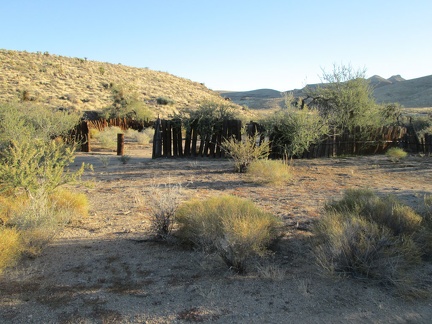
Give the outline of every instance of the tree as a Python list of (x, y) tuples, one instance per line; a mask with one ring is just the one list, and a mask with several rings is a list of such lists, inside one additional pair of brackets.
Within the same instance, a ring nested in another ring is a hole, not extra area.
[(334, 65), (333, 70), (329, 73), (323, 70), (322, 80), (324, 85), (313, 88), (306, 89), (306, 95), (308, 99), (312, 99), (310, 105), (316, 106), (321, 115), (328, 120), (329, 124), (340, 131), (352, 131), (359, 126), (363, 133), (367, 133), (371, 129), (387, 124), (386, 118), (381, 106), (376, 103), (373, 97), (373, 90), (365, 76), (365, 70), (354, 71), (351, 66), (340, 66)]

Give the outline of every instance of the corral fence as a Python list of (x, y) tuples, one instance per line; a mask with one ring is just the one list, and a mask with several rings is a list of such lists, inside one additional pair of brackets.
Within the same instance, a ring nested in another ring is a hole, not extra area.
[(114, 118), (110, 119), (83, 120), (79, 123), (71, 133), (71, 138), (75, 141), (81, 144), (81, 152), (91, 152), (91, 146), (90, 129), (97, 129), (98, 131), (102, 131), (109, 127), (118, 127), (122, 130), (132, 129), (136, 130), (141, 131), (145, 128), (154, 126), (154, 122), (146, 121), (143, 122), (132, 119), (126, 118)]
[[(413, 127), (391, 126), (385, 126), (372, 131), (367, 138), (360, 138), (360, 129), (355, 129), (352, 133), (346, 132), (339, 134), (326, 135), (318, 144), (313, 144), (296, 158), (310, 158), (329, 157), (347, 155), (383, 154), (389, 147), (399, 147), (411, 153), (432, 153), (432, 135), (427, 134), (423, 137), (418, 137)], [(193, 124), (183, 131), (180, 120), (164, 120), (158, 119), (155, 123), (155, 132), (153, 142), (153, 158), (186, 157), (204, 157), (219, 158), (225, 156), (222, 144), (224, 140), (234, 137), (241, 140), (242, 121), (238, 120), (228, 120), (221, 122), (219, 126), (205, 133), (201, 131)], [(270, 158), (281, 158), (284, 154), (279, 146), (272, 144), (277, 142), (276, 135), (270, 135)], [(246, 125), (246, 136), (253, 136), (258, 133), (263, 134), (263, 127), (257, 123), (251, 122)], [(260, 142), (264, 139), (261, 137)]]
[[(211, 129), (202, 130), (192, 123), (185, 130), (180, 121), (175, 119), (171, 120), (157, 119), (155, 123), (150, 121), (142, 122), (126, 118), (114, 118), (112, 119), (84, 120), (71, 132), (71, 139), (81, 143), (81, 151), (90, 153), (91, 149), (90, 129), (96, 129), (101, 131), (110, 126), (116, 126), (124, 130), (131, 128), (140, 131), (148, 127), (154, 127), (153, 151), (152, 158), (171, 157), (206, 157), (217, 158), (226, 157), (222, 146), (223, 141), (232, 137), (241, 140), (242, 122), (238, 120), (222, 120)], [(312, 145), (297, 158), (310, 158), (329, 157), (345, 155), (362, 155), (383, 153), (390, 147), (399, 147), (410, 153), (417, 153), (432, 154), (432, 134), (426, 134), (419, 137), (412, 126), (405, 127), (399, 126), (388, 126), (377, 129), (366, 139), (357, 137), (358, 130), (353, 133), (334, 134), (326, 136), (320, 143)], [(251, 121), (246, 126), (246, 133), (242, 136), (253, 136), (258, 133), (263, 135), (264, 129), (260, 124)], [(270, 158), (276, 158), (284, 157), (279, 146), (271, 145)], [(272, 144), (278, 140), (271, 135), (268, 139)], [(259, 142), (264, 140), (262, 135)]]

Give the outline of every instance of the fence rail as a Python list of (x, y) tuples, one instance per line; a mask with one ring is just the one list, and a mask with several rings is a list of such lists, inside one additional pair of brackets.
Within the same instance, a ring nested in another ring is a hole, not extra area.
[[(164, 120), (158, 119), (154, 124), (155, 131), (153, 142), (153, 158), (168, 157), (205, 157), (220, 158), (225, 156), (222, 144), (224, 140), (233, 137), (241, 139), (242, 122), (238, 120), (223, 120), (211, 129), (202, 130), (193, 124), (183, 131), (179, 120)], [(432, 134), (426, 134), (419, 138), (413, 127), (390, 126), (379, 128), (366, 139), (355, 138), (359, 132), (328, 135), (317, 144), (313, 144), (297, 158), (314, 158), (347, 155), (379, 154), (384, 152), (390, 147), (399, 147), (411, 153), (417, 153), (432, 154)], [(122, 118), (105, 120), (83, 121), (71, 132), (71, 138), (80, 143), (82, 152), (91, 152), (91, 146), (89, 132), (92, 127), (101, 130), (110, 126), (117, 126), (124, 130), (131, 128), (139, 130), (152, 125), (151, 123), (140, 123), (134, 120)], [(252, 136), (258, 133), (263, 133), (263, 127), (257, 123), (251, 122), (246, 125), (246, 136)], [(277, 147), (271, 147), (270, 157), (279, 158), (283, 155)]]
[[(356, 129), (353, 133), (347, 133), (328, 135), (317, 144), (313, 144), (297, 158), (311, 158), (328, 157), (344, 155), (356, 155), (379, 154), (385, 152), (389, 147), (398, 146), (409, 152), (416, 153), (423, 152), (427, 153), (432, 152), (432, 136), (426, 135), (423, 140), (419, 140), (414, 130), (410, 127), (391, 126), (378, 128), (367, 138), (359, 138), (360, 129)], [(221, 122), (220, 126), (203, 133), (193, 125), (183, 133), (181, 127), (181, 123), (177, 120), (158, 120), (155, 124), (155, 133), (153, 143), (153, 158), (166, 157), (224, 157), (224, 152), (221, 145), (224, 139), (234, 137), (241, 140), (242, 124), (240, 120), (230, 120)], [(251, 122), (246, 127), (247, 135), (251, 136), (261, 132), (263, 128), (257, 123)], [(270, 158), (279, 158), (284, 156), (279, 147), (271, 146)], [(273, 137), (271, 142), (276, 142)], [(182, 134), (186, 135), (183, 139)]]

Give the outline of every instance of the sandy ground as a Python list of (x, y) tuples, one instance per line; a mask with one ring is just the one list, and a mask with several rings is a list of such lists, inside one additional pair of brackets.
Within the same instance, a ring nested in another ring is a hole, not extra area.
[[(309, 245), (310, 223), (318, 217), (326, 200), (340, 197), (346, 188), (371, 188), (382, 194), (394, 194), (413, 206), (419, 206), (425, 193), (432, 193), (432, 158), (412, 156), (402, 162), (392, 163), (384, 156), (307, 160), (295, 160), (293, 181), (280, 188), (262, 186), (246, 182), (243, 175), (233, 173), (231, 162), (218, 159), (150, 159), (151, 148), (147, 147), (133, 150), (127, 147), (125, 152), (132, 158), (123, 165), (113, 153), (99, 152), (88, 154), (77, 153), (75, 166), (84, 161), (94, 165), (94, 172), (89, 172), (83, 177), (84, 183), (75, 189), (87, 193), (91, 206), (90, 217), (63, 229), (38, 258), (24, 260), (14, 269), (8, 270), (0, 280), (0, 323), (182, 323), (193, 322), (240, 323), (430, 323), (432, 319), (432, 299), (409, 300), (400, 296), (393, 290), (355, 279), (330, 277), (321, 272), (315, 264)], [(238, 275), (229, 270), (217, 257), (186, 249), (177, 245), (154, 241), (149, 232), (149, 209), (147, 203), (153, 185), (166, 183), (181, 184), (184, 200), (228, 193), (253, 200), (258, 206), (279, 216), (284, 222), (284, 236), (269, 259), (252, 265), (246, 275)], [(432, 272), (430, 268), (423, 270), (430, 281)]]

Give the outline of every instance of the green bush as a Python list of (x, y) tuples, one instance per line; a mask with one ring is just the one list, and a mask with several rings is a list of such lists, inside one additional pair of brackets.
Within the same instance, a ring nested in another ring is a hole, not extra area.
[(340, 273), (358, 278), (371, 278), (380, 283), (398, 286), (406, 286), (412, 283), (413, 278), (409, 272), (414, 266), (420, 262), (420, 250), (409, 236), (395, 236), (390, 229), (362, 217), (355, 213), (349, 213), (327, 212), (315, 225), (313, 229), (315, 236), (315, 244), (314, 251), (318, 265), (330, 273)]
[(98, 141), (102, 148), (109, 149), (115, 149), (117, 146), (117, 134), (122, 134), (125, 132), (119, 127), (115, 126), (111, 126), (107, 128), (106, 128), (102, 131), (100, 131), (96, 134), (94, 134), (94, 138)]
[(63, 143), (59, 143), (55, 141), (45, 142), (41, 140), (34, 140), (31, 142), (13, 142), (2, 154), (0, 166), (0, 191), (6, 192), (11, 191), (23, 190), (30, 196), (34, 196), (41, 193), (45, 194), (50, 192), (61, 185), (79, 179), (85, 168), (84, 163), (79, 170), (75, 172), (65, 172), (65, 168), (74, 161), (74, 148)]
[(0, 150), (5, 148), (10, 144), (13, 139), (15, 142), (30, 141), (36, 138), (44, 141), (48, 141), (57, 136), (67, 136), (72, 129), (78, 124), (81, 117), (80, 113), (65, 111), (54, 110), (40, 105), (23, 103), (24, 104), (0, 104)]
[(389, 149), (388, 149), (386, 153), (385, 153), (387, 157), (394, 162), (395, 162), (406, 157), (407, 157), (408, 153), (403, 150), (402, 148), (393, 147)]
[(287, 164), (279, 160), (273, 160), (259, 159), (251, 162), (248, 167), (246, 173), (248, 180), (255, 183), (278, 186), (286, 183), (292, 178), (292, 174), (291, 169)]
[(374, 222), (391, 230), (394, 235), (410, 235), (420, 229), (423, 218), (408, 206), (404, 205), (393, 196), (378, 197), (373, 191), (366, 189), (348, 189), (341, 200), (327, 203), (325, 207), (326, 211), (333, 211), (343, 213), (354, 213), (369, 221)]
[(171, 99), (166, 97), (159, 97), (156, 99), (157, 103), (157, 104), (162, 105), (170, 105), (174, 104), (174, 100)]
[(328, 126), (326, 121), (319, 115), (318, 111), (306, 108), (302, 109), (303, 110), (292, 108), (280, 111), (269, 118), (263, 121), (267, 130), (268, 135), (272, 137), (272, 149), (277, 148), (280, 154), (291, 158), (302, 154), (309, 149), (311, 145), (319, 142), (328, 131)]
[(257, 145), (257, 140), (260, 136), (258, 135), (254, 137), (247, 137), (243, 140), (239, 141), (234, 138), (227, 140), (222, 143), (222, 146), (228, 156), (232, 158), (234, 162), (234, 168), (236, 172), (242, 173), (246, 172), (251, 162), (261, 159), (267, 158), (269, 154), (269, 142), (263, 142), (259, 145)]
[(251, 201), (233, 196), (226, 195), (200, 200), (194, 200), (187, 202), (180, 206), (176, 213), (176, 219), (179, 224), (178, 236), (209, 253), (217, 253), (229, 267), (238, 272), (246, 271), (247, 262), (256, 257), (263, 257), (268, 252), (267, 248), (278, 236), (279, 221), (276, 217), (257, 208)]
[(418, 243), (425, 235), (422, 217), (411, 208), (404, 205), (394, 197), (388, 196), (382, 198), (369, 190), (352, 190), (346, 191), (342, 199), (338, 201), (332, 201), (326, 204), (324, 216), (316, 222), (313, 228), (315, 239), (314, 251), (318, 264), (324, 269), (332, 273), (340, 273), (362, 278), (371, 278), (380, 283), (389, 284), (403, 290), (409, 290), (416, 278), (414, 272), (415, 268), (420, 262), (425, 250)]

